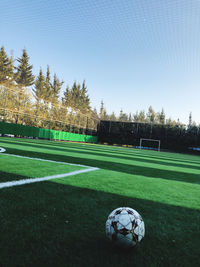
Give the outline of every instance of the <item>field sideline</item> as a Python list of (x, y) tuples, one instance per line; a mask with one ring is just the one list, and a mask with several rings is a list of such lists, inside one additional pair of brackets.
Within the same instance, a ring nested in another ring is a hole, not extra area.
[[(0, 154), (0, 248), (0, 266), (90, 266), (189, 266), (199, 266), (200, 226), (200, 156), (175, 153), (160, 152), (108, 146), (101, 145), (26, 139), (6, 138), (0, 137), (0, 146), (7, 151)], [(140, 246), (131, 252), (125, 252), (114, 249), (105, 236), (105, 222), (109, 213), (114, 209), (121, 206), (129, 206), (138, 211), (143, 217), (146, 229), (146, 236)], [(18, 183), (22, 180), (30, 183), (7, 188), (2, 186), (9, 183)]]

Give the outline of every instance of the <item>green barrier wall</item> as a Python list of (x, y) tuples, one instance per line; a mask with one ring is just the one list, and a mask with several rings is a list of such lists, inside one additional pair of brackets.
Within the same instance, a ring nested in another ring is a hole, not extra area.
[(3, 134), (10, 134), (24, 136), (31, 137), (35, 137), (47, 139), (63, 140), (70, 141), (75, 141), (93, 143), (97, 143), (98, 138), (95, 136), (86, 135), (73, 133), (60, 131), (47, 129), (34, 127), (17, 124), (10, 123), (0, 122), (0, 133)]

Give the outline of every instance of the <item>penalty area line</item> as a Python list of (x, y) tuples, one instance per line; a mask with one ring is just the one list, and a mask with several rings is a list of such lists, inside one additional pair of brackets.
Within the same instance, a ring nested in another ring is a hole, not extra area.
[(38, 178), (22, 179), (22, 180), (6, 182), (0, 183), (0, 189), (5, 188), (16, 186), (27, 184), (29, 184), (39, 182), (47, 181), (52, 179), (56, 179), (70, 176), (77, 175), (83, 173), (89, 172), (97, 170), (99, 170), (99, 168), (88, 168), (90, 169), (79, 170), (68, 173), (61, 174), (49, 176), (45, 176), (45, 177)]

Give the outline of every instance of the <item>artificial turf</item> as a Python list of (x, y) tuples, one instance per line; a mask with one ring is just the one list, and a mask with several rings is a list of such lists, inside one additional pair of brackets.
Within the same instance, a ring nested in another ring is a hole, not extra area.
[(66, 173), (85, 168), (77, 165), (68, 165), (55, 162), (51, 161), (52, 162), (37, 160), (35, 160), (31, 158), (15, 157), (16, 156), (11, 154), (6, 155), (2, 153), (0, 153), (0, 172), (1, 176), (0, 179), (0, 183), (3, 182), (16, 180), (20, 180), (25, 178), (37, 178), (54, 175)]
[[(7, 138), (0, 138), (0, 147), (4, 147), (7, 153), (99, 167), (100, 170), (45, 182), (26, 185), (10, 188), (0, 189), (0, 266), (117, 266), (199, 266), (200, 228), (200, 157), (196, 156), (176, 153), (159, 152), (107, 146), (38, 140)], [(142, 216), (145, 222), (146, 232), (145, 238), (139, 247), (127, 252), (114, 249), (105, 236), (105, 222), (109, 213), (114, 209), (121, 206), (129, 206), (137, 210)], [(40, 177), (47, 173), (59, 173), (63, 166), (56, 163), (43, 162), (43, 166), (31, 165), (26, 161), (1, 154), (0, 159), (0, 179), (11, 179), (27, 177), (34, 177), (41, 173)]]

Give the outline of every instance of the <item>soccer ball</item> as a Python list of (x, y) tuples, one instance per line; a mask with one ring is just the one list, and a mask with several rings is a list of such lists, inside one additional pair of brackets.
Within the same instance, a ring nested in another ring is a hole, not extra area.
[(136, 246), (144, 237), (145, 233), (145, 229), (144, 222), (140, 214), (135, 210), (131, 208), (127, 207), (121, 207), (112, 211), (108, 217), (107, 221), (106, 222), (106, 234), (108, 238), (112, 241), (114, 245), (125, 248), (128, 248)]

